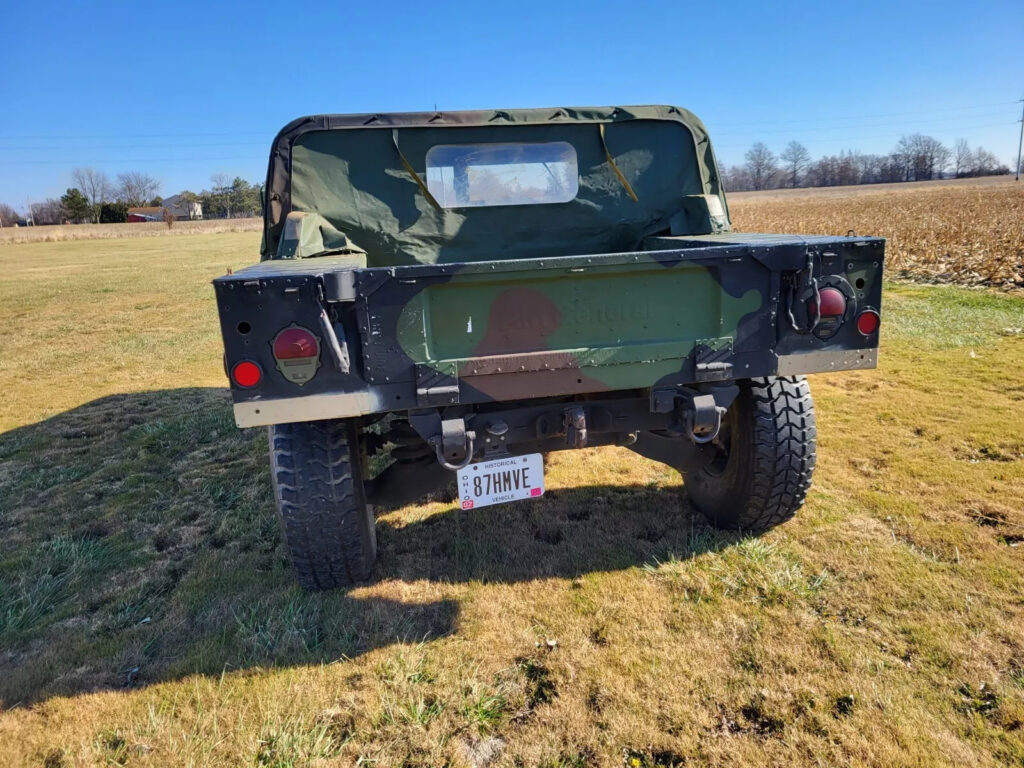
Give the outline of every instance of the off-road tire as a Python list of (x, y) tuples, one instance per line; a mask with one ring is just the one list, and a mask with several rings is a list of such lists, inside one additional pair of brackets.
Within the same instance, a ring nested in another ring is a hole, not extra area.
[(739, 382), (740, 392), (723, 420), (722, 441), (729, 448), (714, 462), (688, 473), (685, 482), (690, 500), (712, 525), (722, 528), (755, 532), (766, 530), (789, 520), (803, 504), (810, 486), (816, 458), (816, 430), (813, 401), (806, 378), (798, 376), (747, 380)]
[(373, 515), (365, 500), (357, 428), (350, 419), (273, 425), (269, 429), (271, 474), (283, 535), (295, 573), (301, 586), (311, 590), (323, 590), (350, 585), (369, 578), (376, 558), (376, 539)]

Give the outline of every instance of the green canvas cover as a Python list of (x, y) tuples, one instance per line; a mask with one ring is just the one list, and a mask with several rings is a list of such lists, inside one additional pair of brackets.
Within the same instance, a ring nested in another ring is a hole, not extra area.
[(365, 256), (365, 252), (353, 243), (344, 233), (339, 231), (328, 221), (318, 214), (304, 211), (293, 211), (286, 216), (283, 232), (279, 241), (276, 257), (281, 259), (302, 258), (332, 254), (356, 254)]
[[(445, 263), (639, 250), (646, 236), (705, 234), (729, 230), (728, 212), (711, 144), (703, 124), (690, 111), (668, 106), (644, 106), (367, 115), (330, 115), (302, 118), (285, 127), (274, 143), (268, 173), (263, 258), (302, 258), (325, 252), (365, 253), (369, 266)], [(575, 150), (579, 188), (569, 201), (524, 205), (441, 205), (427, 189), (427, 153), (436, 146), (446, 153), (451, 145), (512, 145), (567, 142)]]

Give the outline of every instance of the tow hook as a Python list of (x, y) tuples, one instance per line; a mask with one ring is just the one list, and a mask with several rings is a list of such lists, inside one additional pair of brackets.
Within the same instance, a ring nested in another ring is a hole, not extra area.
[(722, 418), (727, 409), (716, 404), (715, 396), (709, 394), (694, 395), (691, 400), (692, 407), (685, 410), (685, 422), (688, 436), (694, 444), (707, 444), (714, 440), (720, 433)]
[(687, 436), (693, 444), (702, 445), (712, 442), (719, 434), (723, 416), (739, 392), (738, 386), (734, 384), (717, 384), (696, 391), (688, 388), (670, 388), (651, 390), (651, 409), (653, 413), (672, 414), (672, 424), (665, 430), (667, 434), (677, 437)]
[(582, 406), (577, 405), (565, 408), (563, 420), (565, 430), (566, 442), (571, 448), (582, 448), (586, 446), (588, 441), (586, 414)]
[[(463, 418), (454, 418), (441, 420), (441, 436), (431, 437), (427, 442), (434, 448), (439, 464), (446, 469), (453, 471), (461, 470), (472, 462), (475, 449), (476, 431), (465, 429), (465, 422)], [(448, 459), (458, 459), (459, 455), (463, 457), (454, 464)]]

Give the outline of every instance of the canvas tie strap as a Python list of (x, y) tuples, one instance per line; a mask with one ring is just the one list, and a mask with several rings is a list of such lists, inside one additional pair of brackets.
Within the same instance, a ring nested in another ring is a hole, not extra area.
[(436, 209), (441, 210), (441, 207), (429, 190), (427, 186), (406, 158), (399, 147), (397, 130), (393, 129), (392, 134), (393, 143), (404, 170), (408, 173), (419, 187), (425, 197)]
[(615, 162), (608, 148), (605, 137), (605, 123), (599, 123), (599, 130), (602, 146), (604, 150), (607, 161), (628, 194), (634, 202), (638, 202), (638, 197), (626, 178)]

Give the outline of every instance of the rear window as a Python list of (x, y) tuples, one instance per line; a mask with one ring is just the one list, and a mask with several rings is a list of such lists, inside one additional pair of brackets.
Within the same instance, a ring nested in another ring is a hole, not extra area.
[(426, 154), (427, 187), (443, 208), (560, 203), (571, 201), (577, 196), (579, 181), (576, 151), (568, 142), (546, 142), (542, 143), (500, 143), (433, 146)]

